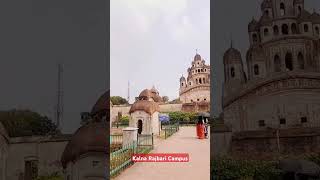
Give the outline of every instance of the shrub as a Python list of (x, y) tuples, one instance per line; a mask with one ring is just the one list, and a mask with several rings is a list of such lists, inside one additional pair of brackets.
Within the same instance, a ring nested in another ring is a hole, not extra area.
[(214, 158), (211, 162), (211, 167), (212, 175), (217, 178), (213, 178), (216, 179), (228, 179), (226, 180), (243, 179), (268, 180), (279, 179), (281, 174), (281, 171), (276, 168), (276, 163), (271, 161), (265, 161), (243, 160), (237, 160), (226, 157), (220, 157), (218, 158)]

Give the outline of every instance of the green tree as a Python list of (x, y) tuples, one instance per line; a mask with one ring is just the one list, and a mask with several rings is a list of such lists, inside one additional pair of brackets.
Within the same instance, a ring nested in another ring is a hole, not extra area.
[(39, 113), (34, 112), (27, 110), (17, 110), (13, 109), (15, 110), (4, 111), (0, 111), (0, 121), (4, 126), (11, 137), (27, 136), (38, 135), (45, 135), (49, 133), (55, 134), (58, 133), (57, 127), (56, 126), (48, 117), (40, 115)]
[(170, 121), (173, 122), (190, 122), (195, 121), (196, 117), (196, 113), (184, 112), (170, 112), (169, 114), (168, 112), (170, 119)]
[(129, 116), (122, 116), (120, 119), (120, 123), (125, 124), (129, 124)]
[(113, 105), (121, 105), (128, 104), (128, 102), (125, 98), (118, 96), (111, 96), (110, 99)]
[(162, 99), (163, 102), (166, 103), (169, 101), (169, 97), (167, 96), (163, 96)]

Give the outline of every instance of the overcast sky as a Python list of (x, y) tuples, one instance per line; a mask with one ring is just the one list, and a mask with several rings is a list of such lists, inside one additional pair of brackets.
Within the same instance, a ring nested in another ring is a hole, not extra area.
[(30, 109), (53, 118), (54, 116), (54, 108), (56, 101), (57, 67), (58, 61), (63, 62), (64, 66), (64, 117), (63, 128), (64, 132), (72, 132), (79, 126), (80, 120), (80, 112), (85, 111), (90, 111), (92, 106), (108, 87), (108, 80), (106, 52), (106, 37), (108, 36), (107, 25), (107, 10), (106, 1), (70, 0), (16, 0), (12, 1), (0, 1), (0, 20), (1, 24), (0, 33), (0, 80), (1, 84), (0, 95), (0, 110), (5, 110), (14, 108), (25, 109)]
[[(64, 62), (64, 117), (63, 128), (64, 132), (73, 132), (80, 124), (80, 112), (89, 111), (98, 98), (108, 89), (107, 52), (108, 21), (106, 1), (70, 0), (15, 0), (15, 1), (0, 1), (0, 80), (1, 84), (0, 95), (0, 111), (15, 108), (31, 109), (53, 118), (56, 92), (57, 72), (57, 62)], [(167, 95), (172, 99), (178, 97), (179, 79), (182, 74), (186, 75), (186, 71), (195, 55), (195, 49), (199, 49), (199, 53), (209, 62), (210, 58), (210, 0), (111, 0), (111, 95), (127, 96), (127, 82), (131, 83), (130, 89), (132, 100), (143, 88), (151, 88), (154, 84), (159, 90), (162, 95)], [(230, 45), (231, 33), (234, 40), (234, 46), (240, 49), (244, 54), (248, 47), (247, 26), (253, 16), (259, 16), (260, 1), (252, 0), (213, 0), (211, 35), (215, 39), (211, 43), (213, 52), (212, 59), (213, 74), (216, 78), (217, 82), (221, 82), (223, 69), (222, 64), (222, 54)], [(215, 82), (213, 88), (215, 111), (218, 112), (221, 92), (221, 85)], [(320, 0), (305, 0), (307, 9), (320, 9)]]
[[(214, 0), (212, 6), (212, 18), (211, 35), (213, 40), (211, 43), (212, 48), (211, 57), (212, 57), (211, 62), (213, 69), (212, 73), (214, 82), (213, 85), (213, 96), (215, 100), (212, 101), (214, 105), (213, 107), (215, 115), (221, 112), (221, 97), (222, 83), (224, 78), (223, 75), (223, 55), (226, 50), (230, 47), (231, 36), (233, 40), (233, 47), (239, 49), (242, 54), (242, 59), (245, 60), (245, 54), (249, 47), (249, 42), (247, 28), (248, 30), (248, 24), (254, 16), (257, 20), (261, 15), (260, 6), (262, 0)], [(305, 0), (306, 9), (313, 13), (313, 9), (315, 9), (319, 12), (320, 8), (320, 0)]]
[(159, 91), (161, 96), (168, 96), (171, 100), (179, 97), (179, 80), (182, 74), (186, 77), (187, 68), (190, 67), (197, 48), (200, 55), (210, 64), (210, 0), (111, 0), (111, 20), (110, 24), (111, 38), (111, 57), (110, 61), (111, 69), (111, 96), (117, 95), (127, 98), (128, 84), (128, 80), (130, 83), (130, 98), (132, 102), (137, 95), (145, 88), (150, 88), (154, 85)]

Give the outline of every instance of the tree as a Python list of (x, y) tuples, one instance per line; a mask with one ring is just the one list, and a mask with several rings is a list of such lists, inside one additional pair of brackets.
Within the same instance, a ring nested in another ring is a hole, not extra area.
[(121, 105), (128, 104), (128, 102), (125, 98), (118, 96), (111, 96), (110, 99), (113, 105)]
[(49, 133), (55, 134), (58, 133), (57, 127), (56, 126), (48, 117), (44, 116), (41, 115), (36, 112), (34, 112), (27, 110), (17, 110), (13, 109), (15, 110), (4, 111), (0, 111), (0, 122), (3, 124), (7, 131), (10, 137), (28, 136), (37, 135), (45, 135)]
[(169, 114), (168, 112), (170, 119), (170, 121), (173, 122), (190, 122), (195, 121), (197, 115), (195, 114), (197, 113), (181, 112), (170, 112)]
[(129, 124), (129, 116), (122, 116), (120, 119), (120, 123), (123, 124)]
[(169, 97), (167, 96), (163, 96), (162, 99), (163, 102), (166, 103), (169, 101)]

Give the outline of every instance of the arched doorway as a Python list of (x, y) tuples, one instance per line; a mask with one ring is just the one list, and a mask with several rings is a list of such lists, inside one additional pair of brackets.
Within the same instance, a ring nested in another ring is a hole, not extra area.
[(287, 53), (285, 57), (285, 62), (286, 68), (287, 70), (292, 71), (293, 69), (292, 54), (291, 53)]
[(138, 120), (137, 124), (138, 130), (138, 134), (141, 134), (142, 132), (143, 124), (142, 120)]
[(275, 55), (274, 58), (274, 68), (275, 72), (280, 72), (281, 70), (281, 64), (280, 57), (277, 55)]

